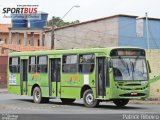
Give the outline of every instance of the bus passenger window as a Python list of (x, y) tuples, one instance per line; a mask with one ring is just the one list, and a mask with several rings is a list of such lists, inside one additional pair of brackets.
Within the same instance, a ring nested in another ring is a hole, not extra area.
[(48, 66), (47, 68), (48, 64), (48, 60), (47, 56), (39, 56), (37, 59), (37, 72), (40, 73), (47, 73), (47, 70)]
[(30, 57), (29, 58), (29, 73), (35, 73), (36, 71), (36, 57), (34, 56)]
[(65, 55), (63, 56), (63, 60), (62, 71), (65, 73), (77, 73), (78, 69), (77, 71), (78, 67), (77, 69), (77, 55)]
[(14, 58), (10, 58), (9, 61), (9, 69), (11, 73), (20, 73), (20, 58), (18, 57), (12, 57)]
[(82, 73), (92, 73), (94, 70), (94, 64), (95, 58), (94, 54), (83, 54), (85, 55), (80, 55), (79, 58), (79, 72)]

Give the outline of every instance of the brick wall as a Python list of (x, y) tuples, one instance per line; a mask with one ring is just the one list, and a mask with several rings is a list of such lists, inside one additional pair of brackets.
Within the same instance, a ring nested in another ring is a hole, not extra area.
[(0, 88), (5, 88), (7, 84), (7, 66), (8, 60), (8, 56), (0, 56)]

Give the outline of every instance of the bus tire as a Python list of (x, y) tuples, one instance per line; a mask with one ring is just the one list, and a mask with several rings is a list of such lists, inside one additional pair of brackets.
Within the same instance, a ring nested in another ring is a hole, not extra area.
[(62, 103), (65, 104), (69, 104), (73, 103), (76, 99), (63, 98), (61, 98)]
[(116, 106), (121, 107), (122, 107), (128, 104), (129, 100), (130, 99), (116, 99), (114, 100), (113, 101), (113, 102)]
[(33, 99), (35, 103), (41, 103), (42, 101), (42, 95), (41, 91), (39, 87), (35, 87), (33, 91)]
[(99, 101), (96, 99), (94, 99), (93, 91), (90, 89), (89, 89), (85, 91), (83, 95), (83, 101), (85, 106), (90, 108), (97, 107), (99, 105)]

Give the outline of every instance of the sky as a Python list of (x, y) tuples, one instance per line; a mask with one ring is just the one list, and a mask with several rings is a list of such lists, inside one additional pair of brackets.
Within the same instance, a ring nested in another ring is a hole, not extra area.
[(77, 8), (75, 7), (62, 19), (65, 21), (72, 22), (70, 21), (80, 20), (80, 22), (86, 21), (103, 17), (112, 16), (112, 15), (121, 14), (135, 15), (137, 16), (144, 17), (146, 12), (147, 12), (149, 17), (151, 17), (160, 18), (160, 9), (159, 4), (160, 6), (160, 0), (0, 0), (0, 23), (10, 23), (11, 20), (8, 18), (3, 18), (2, 8), (7, 7), (15, 7), (18, 5), (39, 5), (38, 10), (49, 13), (48, 19), (52, 18), (52, 16), (63, 17), (67, 12), (67, 11), (75, 5), (79, 5), (81, 7)]

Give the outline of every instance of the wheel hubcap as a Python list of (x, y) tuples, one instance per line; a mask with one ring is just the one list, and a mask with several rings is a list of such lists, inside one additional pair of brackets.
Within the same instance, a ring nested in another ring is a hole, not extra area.
[(87, 104), (92, 104), (94, 100), (93, 95), (94, 94), (87, 94), (86, 99)]
[(35, 100), (38, 101), (40, 97), (40, 94), (37, 90), (35, 93)]

